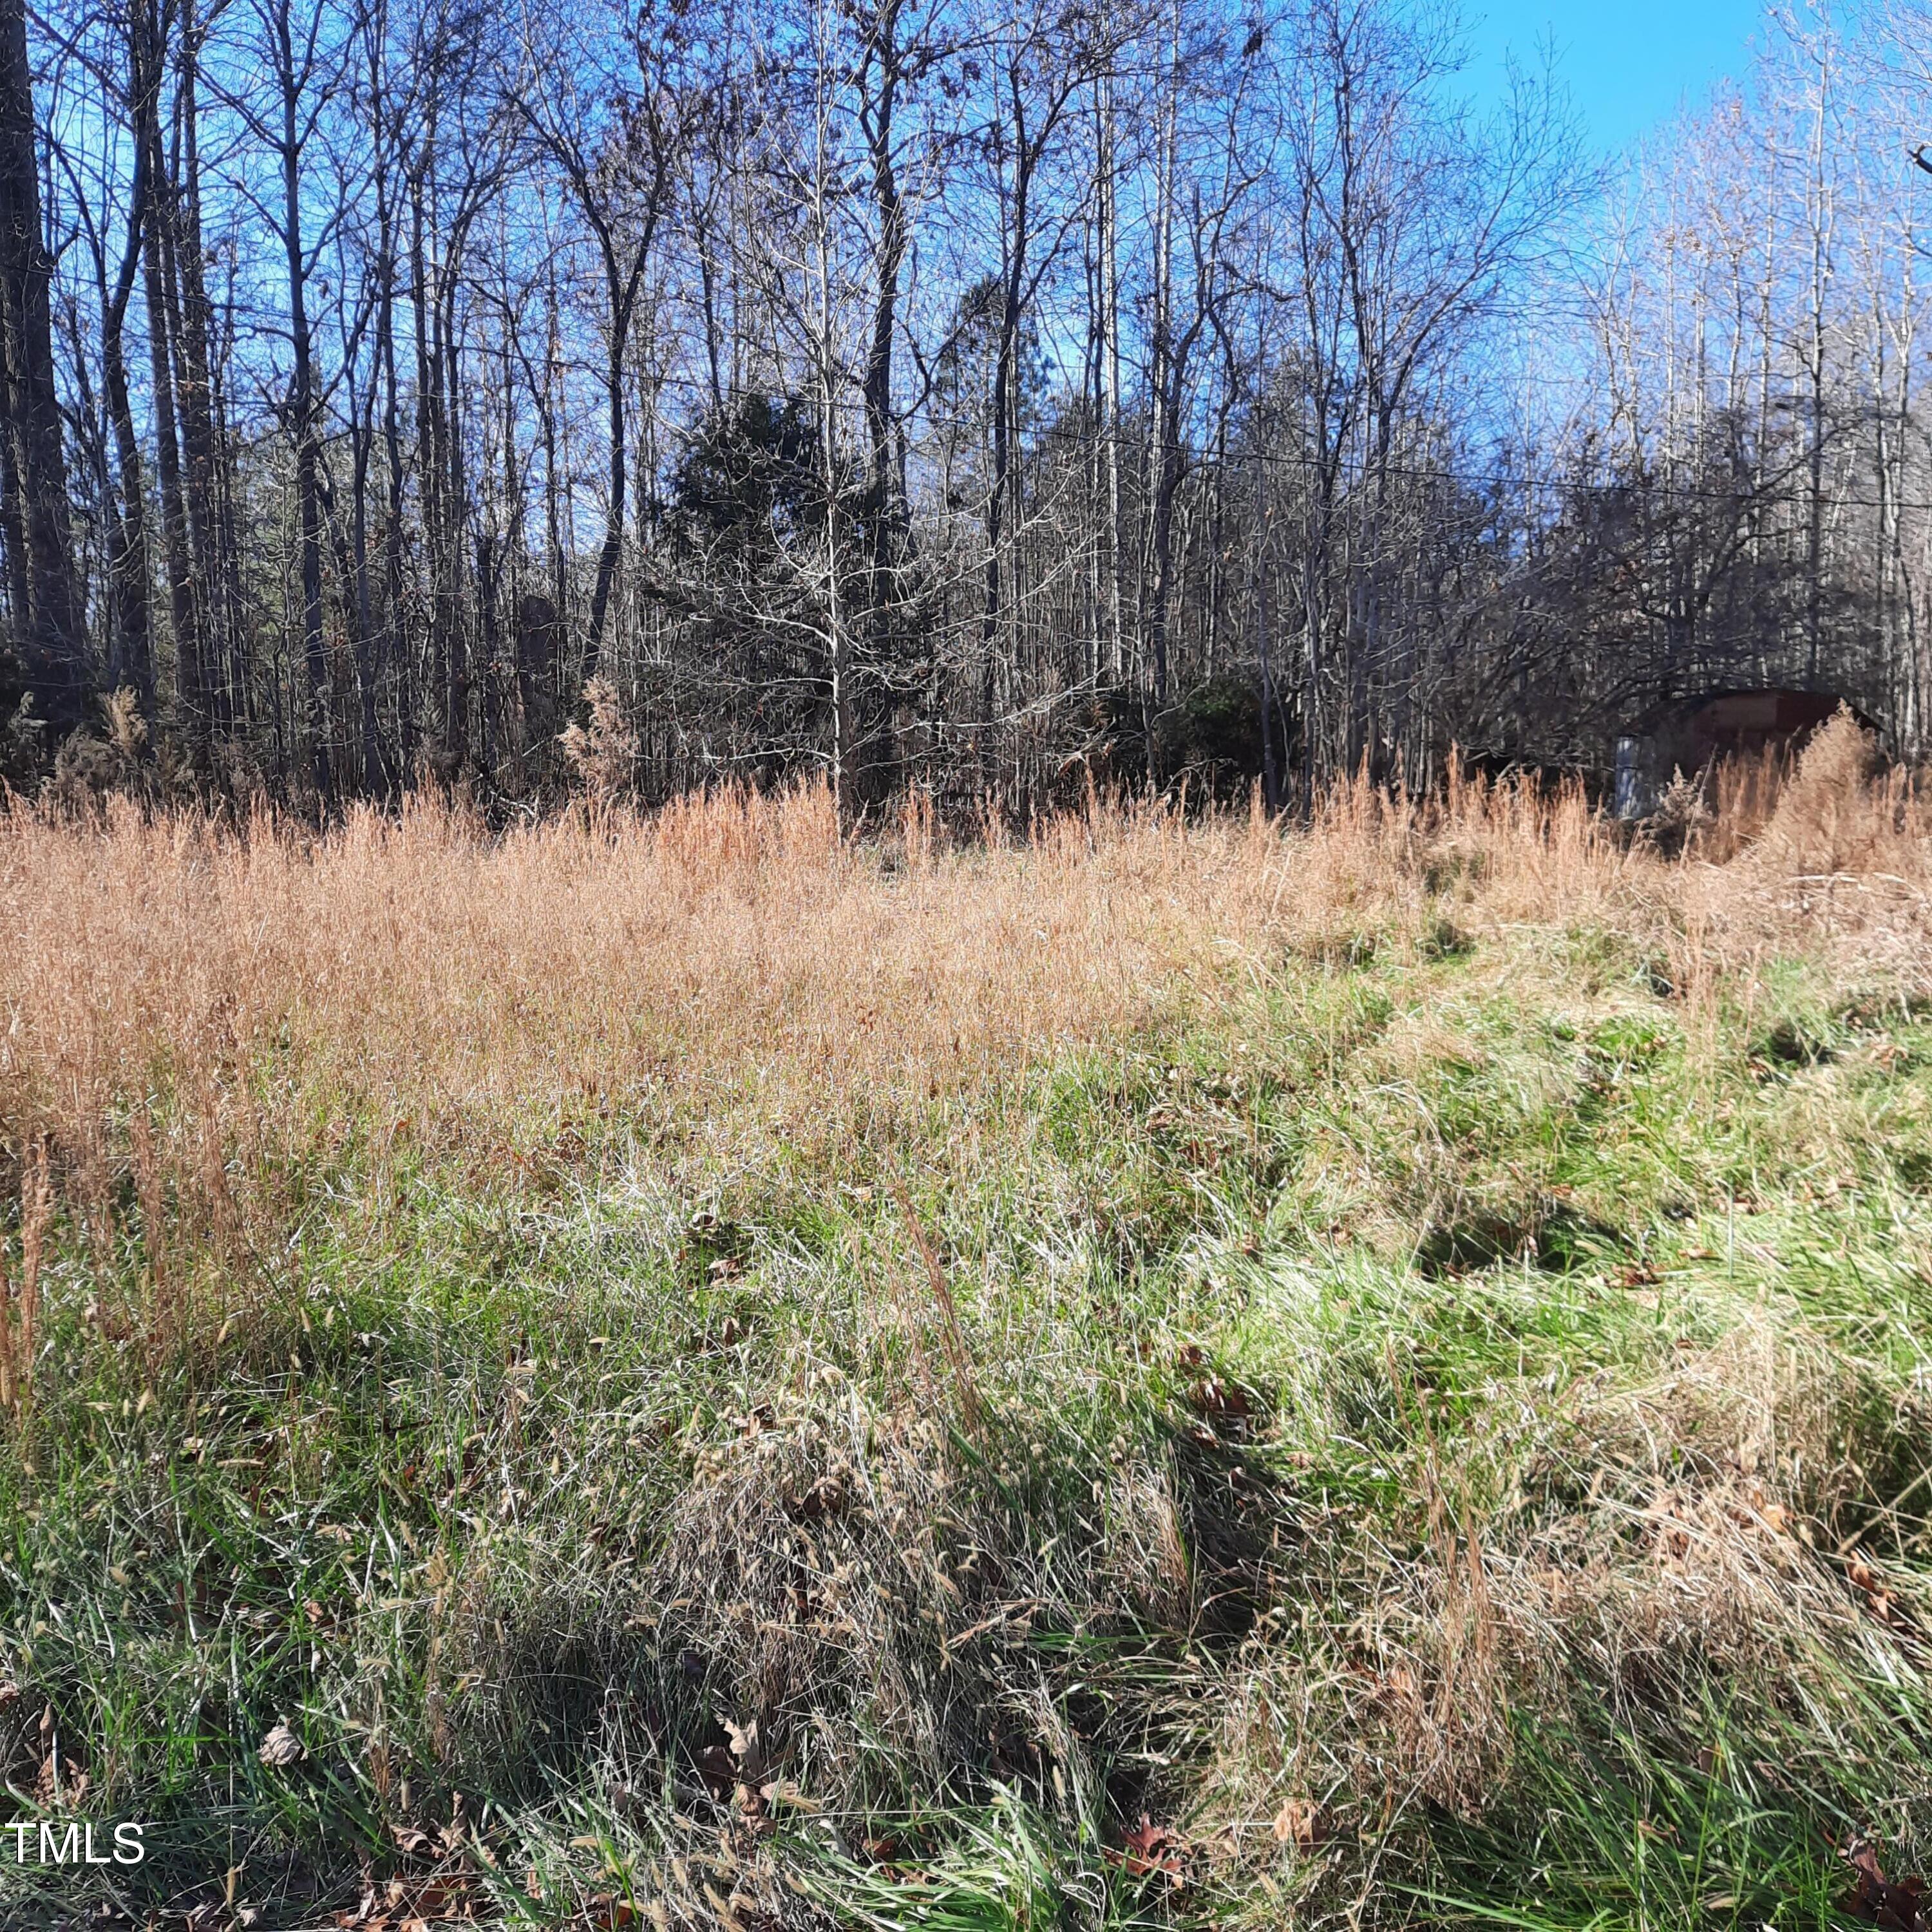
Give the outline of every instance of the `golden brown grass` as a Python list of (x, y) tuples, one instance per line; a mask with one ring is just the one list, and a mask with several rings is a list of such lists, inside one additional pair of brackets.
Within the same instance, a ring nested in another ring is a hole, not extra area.
[(1636, 938), (1694, 1005), (1715, 973), (1778, 949), (1833, 946), (1892, 976), (1924, 974), (1932, 859), (1927, 811), (1903, 778), (1870, 778), (1869, 750), (1847, 718), (1822, 734), (1783, 788), (1761, 771), (1720, 776), (1717, 817), (1676, 857), (1604, 820), (1577, 791), (1453, 779), (1444, 797), (1406, 801), (1357, 784), (1336, 789), (1307, 827), (1277, 830), (1254, 814), (1189, 822), (1161, 807), (1094, 810), (1038, 826), (1030, 837), (940, 849), (928, 814), (911, 810), (896, 841), (844, 842), (824, 791), (694, 798), (647, 818), (596, 812), (498, 834), (431, 801), (391, 819), (361, 809), (322, 836), (262, 814), (243, 828), (121, 806), (86, 820), (14, 802), (0, 817), (0, 1143), (16, 1178), (38, 1146), (52, 1149), (57, 1188), (104, 1238), (120, 1190), (132, 1188), (158, 1286), (166, 1279), (164, 1201), (219, 1255), (244, 1239), (280, 1176), (358, 1142), (377, 1177), (398, 1145), (460, 1155), (478, 1182), (514, 1184), (539, 1160), (568, 1160), (602, 1117), (641, 1123), (672, 1151), (891, 1144), (934, 1098), (1008, 1077), (1059, 1049), (1227, 1010), (1291, 959), (1336, 959), (1373, 943), (1540, 926), (1606, 927)]
[[(1188, 1874), (1252, 1927), (1406, 1917), (1377, 1874), (1489, 1872), (1506, 1903), (1556, 1868), (1446, 1834), (1431, 1868), (1414, 1827), (1562, 1822), (1534, 1726), (1629, 1744), (1646, 1784), (1636, 1853), (1677, 1841), (1663, 1772), (1720, 1765), (1720, 1698), (1750, 1757), (1790, 1759), (1796, 1785), (1898, 1796), (1890, 1741), (1922, 1701), (1924, 1408), (1922, 1028), (1847, 996), (1925, 986), (1932, 824), (1905, 779), (1877, 775), (1848, 722), (1822, 734), (1797, 770), (1720, 772), (1700, 822), (1630, 834), (1564, 791), (1456, 781), (1426, 801), (1340, 788), (1307, 827), (1101, 807), (1013, 836), (951, 846), (916, 803), (891, 838), (843, 841), (823, 793), (711, 797), (642, 818), (604, 808), (500, 835), (430, 802), (334, 829), (13, 808), (0, 821), (0, 1138), (22, 1208), (0, 1207), (0, 1395), (22, 1412), (0, 1438), (31, 1561), (0, 1586), (0, 1659), (135, 1790), (176, 1733), (150, 1713), (214, 1627), (250, 1674), (205, 1768), (218, 1783), (300, 1702), (310, 1758), (360, 1778), (392, 1826), (425, 1788), (514, 1798), (550, 1747), (563, 1655), (596, 1696), (584, 1726), (639, 1858), (746, 1828), (742, 1793), (638, 1808), (638, 1780), (686, 1773), (745, 1736), (862, 1844), (870, 1808), (982, 1801), (981, 1769), (1108, 1834), (1082, 1882), (1124, 1884), (1114, 1838), (1145, 1809), (1187, 1837)], [(573, 1759), (569, 1802), (527, 1841), (563, 1872), (605, 1786)], [(932, 1922), (886, 1864), (825, 1882), (874, 1886), (883, 1924)], [(1574, 1851), (1581, 1924), (1622, 1852)], [(1819, 1052), (1773, 1034), (1818, 1005)], [(1730, 1858), (1756, 1885), (1760, 1846), (1741, 1824)], [(1584, 1778), (1570, 1822), (1618, 1809)], [(1786, 1793), (1780, 1832), (1828, 1808)], [(92, 1590), (116, 1647), (74, 1611)], [(1683, 1899), (1724, 1896), (1685, 1864)], [(335, 1844), (321, 1797), (305, 1843)]]

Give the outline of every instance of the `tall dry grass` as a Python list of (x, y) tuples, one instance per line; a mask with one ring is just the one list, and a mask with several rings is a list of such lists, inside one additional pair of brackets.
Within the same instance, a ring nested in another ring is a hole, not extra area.
[[(904, 1792), (968, 1800), (1010, 1734), (1040, 1739), (1100, 1820), (1112, 1752), (1160, 1750), (1143, 1804), (1239, 1882), (1310, 1876), (1328, 1850), (1359, 1900), (1416, 1796), (1439, 1818), (1551, 1817), (1517, 1720), (1689, 1713), (1713, 1687), (1763, 1729), (1787, 1681), (1813, 1712), (1798, 1771), (1898, 1724), (1856, 1702), (1868, 1678), (1896, 1689), (1926, 1613), (1868, 1628), (1895, 1584), (1844, 1535), (1916, 1494), (1925, 1438), (1918, 1361), (1874, 1362), (1882, 1283), (1833, 1315), (1864, 1263), (1840, 1240), (1911, 1249), (1905, 1223), (1778, 1218), (1839, 1171), (1822, 1100), (1756, 1076), (1736, 1021), (1759, 965), (1786, 950), (1916, 987), (1927, 979), (1932, 823), (1845, 724), (1791, 771), (1720, 773), (1698, 821), (1629, 832), (1578, 792), (1453, 778), (1432, 799), (1339, 787), (1306, 827), (1111, 808), (953, 845), (917, 800), (890, 838), (845, 840), (823, 793), (695, 800), (647, 818), (607, 808), (500, 835), (432, 802), (316, 833), (262, 816), (242, 828), (120, 807), (84, 820), (16, 806), (0, 816), (0, 1396), (22, 1512), (10, 1627), (34, 1634), (14, 1676), (74, 1700), (104, 1792), (160, 1759), (118, 1756), (218, 1642), (238, 1662), (225, 1715), (190, 1715), (212, 1792), (301, 1710), (309, 1762), (363, 1775), (376, 1815), (415, 1831), (411, 1790), (507, 1792), (550, 1753), (554, 1700), (596, 1694), (557, 1859), (608, 1787), (651, 1858), (699, 1829), (634, 1802), (669, 1766), (717, 1765), (713, 1702), (844, 1826)], [(469, 1265), (457, 1189), (549, 1190), (604, 1158), (624, 1163), (664, 1240), (641, 1251), (572, 1211), (514, 1217), (515, 1244), (562, 1245), (488, 1296), (418, 1294), (418, 1269)], [(1724, 1039), (1710, 1108), (1749, 1114), (1681, 1228), (1676, 1142), (1702, 1124), (1694, 1052), (1612, 1100), (1598, 1021), (1651, 1022), (1664, 992)], [(1011, 1083), (1069, 1048), (1126, 1043), (1140, 1028), (1176, 1083), (1097, 1103), (1088, 1080), (1016, 1096)], [(699, 1198), (729, 1215), (730, 1189), (776, 1196), (746, 1259), (677, 1228)], [(1738, 1181), (1774, 1133), (1802, 1172), (1742, 1206), (1764, 1274), (1732, 1280)], [(1181, 1063), (1256, 1070), (1276, 1053), (1252, 1130)], [(1496, 1222), (1498, 1266), (1421, 1264), (1421, 1242)], [(358, 1193), (349, 1256), (304, 1249), (340, 1191)], [(1664, 1228), (1694, 1274), (1664, 1291), (1649, 1242)], [(1534, 1264), (1560, 1214), (1577, 1233), (1576, 1266)], [(1097, 1691), (1115, 1714), (1084, 1741), (1068, 1714)], [(393, 1188), (402, 1300), (380, 1287)], [(1904, 1138), (1916, 1116), (1898, 1096), (1865, 1130)], [(1010, 1265), (1007, 1211), (1040, 1262)], [(1288, 1923), (1258, 1891), (1246, 1924)], [(1070, 1160), (1048, 1133), (1100, 1137)], [(813, 1224), (788, 1221), (793, 1174)]]
[(378, 1177), (398, 1147), (428, 1148), (508, 1180), (617, 1114), (675, 1144), (890, 1140), (934, 1097), (999, 1078), (1058, 1048), (1201, 1013), (1298, 962), (1348, 951), (1365, 933), (1423, 934), (1447, 920), (1478, 933), (1529, 924), (1612, 928), (1653, 949), (1692, 995), (1718, 970), (1776, 946), (1841, 946), (1895, 974), (1924, 975), (1932, 852), (1928, 810), (1904, 778), (1874, 776), (1869, 748), (1847, 717), (1822, 733), (1786, 782), (1727, 774), (1715, 786), (1716, 813), (1675, 856), (1602, 818), (1580, 791), (1454, 777), (1441, 796), (1406, 800), (1358, 782), (1336, 789), (1306, 827), (1277, 829), (1255, 814), (1190, 822), (1159, 806), (1090, 809), (1013, 838), (946, 849), (928, 813), (909, 811), (901, 838), (864, 845), (842, 840), (824, 791), (694, 798), (646, 818), (597, 812), (500, 833), (428, 800), (393, 819), (360, 809), (321, 836), (263, 814), (242, 828), (121, 806), (86, 820), (14, 802), (0, 817), (0, 1134), (10, 1192), (41, 1145), (50, 1149), (56, 1191), (93, 1240), (111, 1242), (131, 1200), (158, 1294), (178, 1309), (170, 1246), (228, 1257), (267, 1234), (279, 1181), (355, 1142)]

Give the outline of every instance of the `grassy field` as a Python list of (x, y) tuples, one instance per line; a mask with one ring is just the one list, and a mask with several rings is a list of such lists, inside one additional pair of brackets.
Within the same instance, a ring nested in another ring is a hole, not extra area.
[(139, 1867), (22, 1864), (0, 1828), (4, 1922), (392, 1928), (451, 1918), (602, 1928), (1306, 1927), (1806, 1928), (1898, 1908), (1878, 1891), (1932, 1862), (1932, 823), (1837, 726), (1777, 799), (1743, 780), (1676, 854), (1595, 820), (1579, 800), (1460, 786), (1426, 806), (1345, 791), (1305, 830), (1111, 811), (953, 850), (916, 815), (888, 838), (842, 842), (823, 797), (710, 800), (644, 822), (590, 818), (498, 836), (431, 808), (313, 834), (172, 820), (0, 818), (0, 1738), (15, 1819), (145, 1822)]

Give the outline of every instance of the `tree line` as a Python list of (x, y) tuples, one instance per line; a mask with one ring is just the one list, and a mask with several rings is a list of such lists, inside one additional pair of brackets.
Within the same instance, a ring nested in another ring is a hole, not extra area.
[(1436, 0), (87, 0), (47, 10), (0, 0), (0, 776), (17, 787), (119, 769), (158, 794), (267, 790), (314, 812), (434, 783), (514, 809), (584, 778), (657, 798), (693, 785), (823, 771), (853, 818), (916, 788), (949, 806), (1026, 812), (1094, 784), (1246, 785), (1290, 810), (1340, 771), (1427, 781), (1448, 754), (1604, 770), (1616, 737), (1670, 701), (1738, 684), (1799, 685), (1854, 698), (1908, 757), (1924, 752), (1932, 574), (1932, 451), (1918, 396), (1921, 170), (1910, 150), (1932, 35), (1910, 11), (1847, 24), (1772, 20), (1747, 80), (1614, 168), (1588, 160), (1556, 71), (1528, 68), (1473, 103), (1461, 20)]

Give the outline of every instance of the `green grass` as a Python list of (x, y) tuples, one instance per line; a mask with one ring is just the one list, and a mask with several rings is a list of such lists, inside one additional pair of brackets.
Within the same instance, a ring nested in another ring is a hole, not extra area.
[[(112, 1256), (62, 1225), (32, 1403), (0, 1450), (0, 1648), (17, 1694), (0, 1714), (16, 1816), (49, 1804), (61, 1765), (85, 1768), (78, 1815), (148, 1820), (148, 1859), (134, 1870), (0, 1866), (0, 1912), (25, 1926), (94, 1906), (299, 1926), (355, 1906), (364, 1882), (438, 1871), (512, 1923), (987, 1927), (1394, 1924), (1599, 1928), (1832, 1924), (1850, 1889), (1840, 1848), (1862, 1834), (1900, 1872), (1932, 1857), (1927, 1520), (1932, 1507), (1932, 1021), (1787, 961), (1691, 1014), (1613, 938), (1545, 931), (1288, 960), (1190, 1032), (1068, 1054), (858, 1140), (836, 1164), (807, 1170), (784, 1150), (728, 1171), (620, 1118), (500, 1176), (426, 1156), (375, 1177), (355, 1136), (233, 1277), (231, 1322), (159, 1357), (119, 1326), (143, 1265), (131, 1202)], [(280, 1768), (257, 1754), (279, 1721), (304, 1748)]]

